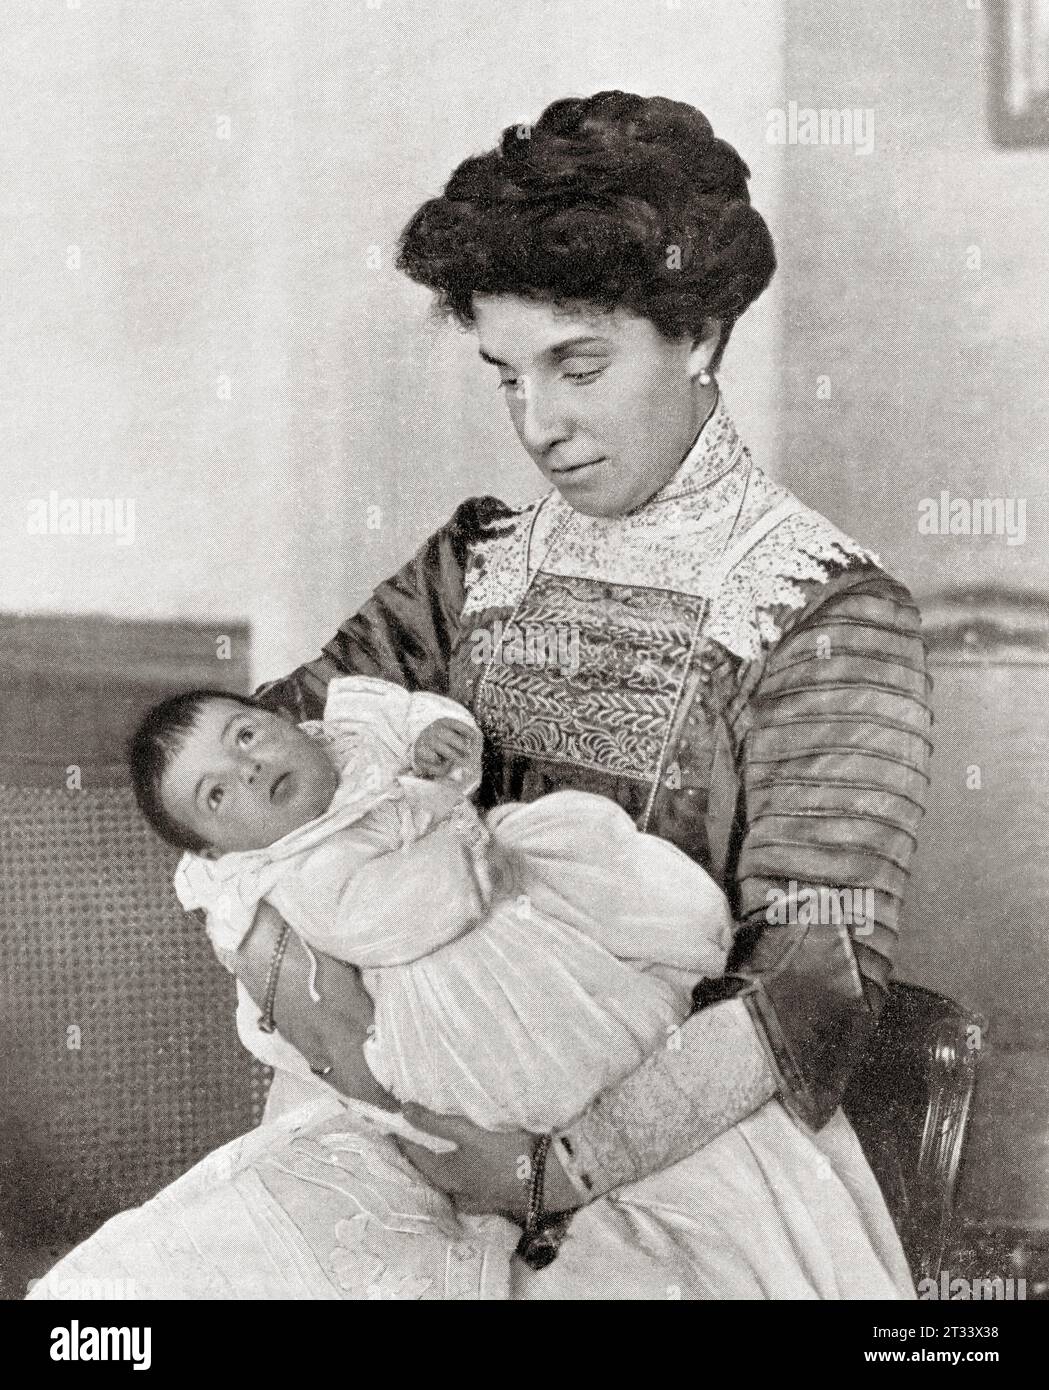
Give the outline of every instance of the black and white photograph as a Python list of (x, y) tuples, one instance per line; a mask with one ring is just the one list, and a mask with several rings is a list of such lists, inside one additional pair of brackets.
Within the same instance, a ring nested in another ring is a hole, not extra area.
[(0, 12), (0, 458), (0, 1295), (44, 1361), (172, 1368), (187, 1349), (154, 1339), (167, 1302), (689, 1301), (871, 1304), (836, 1362), (1002, 1362), (1049, 1286), (1049, 209), (1049, 4), (1026, 0), (6, 0)]

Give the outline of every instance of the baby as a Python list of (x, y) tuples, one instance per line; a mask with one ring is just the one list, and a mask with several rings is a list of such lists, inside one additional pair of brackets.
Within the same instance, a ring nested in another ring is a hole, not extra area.
[(482, 737), (468, 710), (449, 700), (364, 676), (332, 681), (322, 721), (298, 725), (244, 698), (206, 691), (177, 696), (150, 710), (131, 742), (130, 761), (138, 803), (158, 833), (185, 851), (174, 884), (185, 909), (205, 908), (211, 942), (228, 968), (262, 901), (270, 902), (307, 945), (359, 966), (376, 1014), (364, 1055), (377, 1081), (397, 1098), (487, 1127), (545, 1132), (571, 1122), (600, 1091), (636, 1068), (686, 1018), (697, 979), (723, 972), (732, 922), (725, 898), (709, 876), (672, 844), (638, 832), (626, 812), (606, 798), (575, 791), (555, 792), (526, 805), (503, 805), (480, 818), (469, 799), (479, 783)]

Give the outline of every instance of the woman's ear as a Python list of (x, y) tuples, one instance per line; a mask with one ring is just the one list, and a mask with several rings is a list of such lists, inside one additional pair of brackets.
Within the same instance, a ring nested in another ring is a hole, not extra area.
[(719, 319), (712, 318), (704, 321), (700, 335), (694, 339), (688, 358), (688, 374), (694, 379), (704, 372), (711, 371), (711, 362), (716, 358), (721, 339), (722, 323)]

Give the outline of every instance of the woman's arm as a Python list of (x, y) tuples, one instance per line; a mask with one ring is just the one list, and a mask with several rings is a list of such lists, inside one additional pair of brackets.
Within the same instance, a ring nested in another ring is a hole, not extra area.
[[(282, 879), (259, 909), (251, 929), (232, 961), (240, 982), (257, 1004), (264, 999), (267, 975), (285, 923), (292, 929), (280, 969), (274, 1015), (282, 1037), (315, 1068), (335, 1067), (326, 1079), (347, 1095), (370, 1100), (373, 1085), (361, 1051), (375, 1012), (357, 970), (403, 964), (436, 949), (470, 928), (486, 910), (493, 890), (483, 842), (476, 847), (456, 821), (441, 823), (407, 846), (391, 848), (391, 818), (396, 826), (396, 806), (379, 805), (384, 815), (318, 847), (298, 870)], [(245, 1045), (266, 1061), (273, 1048), (241, 1009), (238, 1027)], [(309, 992), (312, 957), (318, 962), (313, 998)]]
[[(731, 1001), (692, 1015), (663, 1049), (620, 1083), (601, 1094), (577, 1123), (557, 1136), (551, 1152), (561, 1160), (546, 1164), (542, 1205), (548, 1214), (572, 1209), (687, 1156), (748, 1115), (775, 1094), (777, 1085), (754, 1025), (742, 1003)], [(502, 1212), (521, 1220), (527, 1210), (528, 1188), (523, 1180), (537, 1136), (520, 1131), (492, 1134), (456, 1117), (436, 1116), (408, 1104), (403, 1111), (414, 1126), (455, 1142), (459, 1147), (454, 1154), (439, 1155), (400, 1140), (400, 1144), (418, 1170), (436, 1187), (452, 1196), (460, 1210), (479, 1213)]]
[[(723, 999), (693, 1015), (666, 1047), (596, 1101), (554, 1144), (578, 1194), (586, 1200), (658, 1170), (702, 1146), (777, 1093), (802, 1121), (818, 1129), (841, 1103), (850, 1071), (870, 1037), (889, 977), (899, 911), (928, 781), (929, 735), (928, 681), (917, 613), (904, 590), (883, 575), (848, 576), (806, 611), (741, 688), (733, 714), (740, 750), (740, 800), (745, 827), (734, 859), (740, 927), (730, 973), (709, 992)], [(857, 903), (864, 915), (843, 920)], [(800, 908), (825, 903), (826, 914)]]
[[(697, 1012), (631, 1076), (599, 1095), (580, 1119), (557, 1136), (543, 1194), (548, 1211), (578, 1205), (668, 1166), (708, 1143), (777, 1093), (802, 1121), (819, 1128), (842, 1099), (851, 1066), (869, 1037), (887, 983), (902, 893), (928, 781), (929, 737), (928, 682), (917, 614), (904, 590), (881, 574), (846, 575), (795, 621), (764, 663), (744, 675), (731, 716), (738, 740), (741, 840), (732, 853), (739, 924), (733, 962), (724, 982), (709, 982), (708, 994), (726, 996)], [(519, 1174), (534, 1137), (521, 1132), (492, 1136), (461, 1120), (428, 1117), (407, 1107), (412, 1122), (457, 1142), (458, 1152), (442, 1157), (405, 1145), (415, 1166), (464, 1210), (523, 1212), (526, 1197)], [(857, 921), (813, 920), (797, 906), (821, 888), (834, 894), (859, 889), (869, 914)]]
[(776, 1095), (778, 1084), (753, 1021), (742, 1001), (730, 1000), (692, 1015), (660, 1051), (619, 1084), (600, 1094), (577, 1123), (555, 1136), (554, 1149), (568, 1181), (544, 1194), (549, 1211), (580, 1204), (673, 1164), (703, 1147)]
[(449, 658), (464, 598), (464, 575), (471, 544), (510, 512), (497, 498), (471, 498), (458, 508), (450, 521), (430, 538), (413, 559), (395, 575), (380, 585), (362, 608), (344, 622), (317, 660), (305, 664), (285, 678), (263, 685), (255, 695), (268, 710), (288, 710), (300, 721), (322, 717), (329, 680), (341, 675), (369, 675), (392, 681), (410, 689), (447, 693)]
[[(374, 1007), (354, 967), (316, 952), (317, 973), (314, 985), (322, 1001), (315, 1004), (310, 995), (312, 961), (293, 931), (279, 972), (273, 1015), (281, 1034), (304, 1056), (311, 1067), (319, 1072), (330, 1065), (333, 1069), (324, 1079), (343, 1094), (391, 1110), (400, 1108), (398, 1102), (376, 1081), (366, 1063), (363, 1048), (374, 1019)], [(263, 903), (235, 958), (237, 976), (261, 1010), (268, 974), (284, 923), (281, 917), (268, 903)]]
[[(699, 1149), (777, 1094), (800, 1120), (818, 1129), (840, 1103), (852, 1064), (869, 1037), (887, 983), (901, 898), (928, 781), (929, 737), (928, 681), (917, 613), (904, 590), (882, 574), (849, 572), (819, 591), (807, 610), (782, 620), (785, 635), (766, 659), (733, 678), (729, 715), (736, 742), (738, 841), (730, 848), (728, 872), (739, 925), (730, 969), (723, 981), (702, 982), (707, 1004), (631, 1075), (599, 1095), (579, 1120), (554, 1137), (559, 1164), (548, 1164), (543, 1203), (551, 1211), (578, 1205), (662, 1169)], [(464, 1210), (522, 1212), (521, 1184), (513, 1173), (535, 1136), (484, 1134), (458, 1120), (414, 1115), (413, 1122), (459, 1143), (459, 1151), (443, 1158), (409, 1147), (411, 1160)], [(797, 910), (821, 889), (838, 897), (858, 889), (868, 915), (848, 922)]]

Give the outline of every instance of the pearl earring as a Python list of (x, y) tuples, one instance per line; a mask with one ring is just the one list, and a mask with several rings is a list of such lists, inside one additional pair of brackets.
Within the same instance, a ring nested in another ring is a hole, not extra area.
[(700, 385), (705, 387), (710, 385), (712, 381), (711, 373), (705, 369), (700, 372), (698, 377), (698, 381)]

